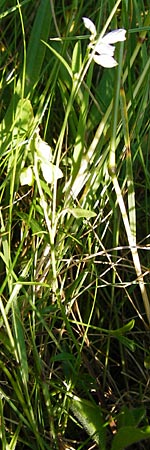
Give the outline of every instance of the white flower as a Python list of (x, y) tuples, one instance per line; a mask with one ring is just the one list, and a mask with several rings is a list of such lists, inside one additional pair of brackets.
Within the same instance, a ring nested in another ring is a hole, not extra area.
[(105, 67), (109, 68), (114, 67), (118, 64), (116, 60), (113, 58), (115, 50), (115, 46), (111, 45), (112, 44), (126, 40), (126, 31), (127, 30), (123, 29), (114, 30), (110, 32), (103, 37), (97, 40), (96, 44), (95, 42), (95, 38), (97, 34), (96, 28), (93, 22), (89, 19), (85, 17), (83, 17), (83, 21), (86, 28), (90, 31), (91, 35), (90, 40), (91, 42), (90, 47), (95, 50), (95, 52), (93, 58), (96, 63), (104, 67)]
[(94, 24), (89, 18), (84, 17), (82, 18), (85, 26), (90, 32), (93, 37), (97, 37), (96, 36), (97, 33), (96, 28)]

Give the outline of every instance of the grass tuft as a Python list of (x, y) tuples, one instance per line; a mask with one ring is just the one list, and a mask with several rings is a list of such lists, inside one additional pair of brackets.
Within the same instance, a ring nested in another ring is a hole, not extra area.
[[(149, 449), (150, 436), (149, 413), (149, 369), (150, 365), (149, 344), (150, 310), (149, 281), (149, 192), (150, 188), (149, 175), (150, 113), (149, 97), (150, 65), (149, 51), (150, 14), (148, 1), (98, 1), (93, 9), (89, 1), (57, 2), (46, 0), (18, 0), (14, 3), (1, 0), (0, 19), (1, 23), (0, 112), (0, 356), (0, 441), (3, 450), (63, 450), (100, 449), (104, 450)], [(119, 64), (115, 67), (104, 68), (94, 62), (95, 42), (83, 23), (82, 16), (92, 19), (97, 31), (96, 39), (114, 29), (122, 28), (126, 29), (126, 41), (115, 43), (115, 59)]]

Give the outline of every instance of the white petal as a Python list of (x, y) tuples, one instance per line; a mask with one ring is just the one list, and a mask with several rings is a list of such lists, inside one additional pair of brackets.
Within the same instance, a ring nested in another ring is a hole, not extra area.
[(52, 183), (56, 180), (63, 177), (63, 174), (60, 168), (56, 166), (51, 163), (48, 162), (46, 165), (46, 163), (42, 163), (41, 165), (41, 169), (43, 174), (43, 176), (46, 182), (51, 184)]
[(95, 46), (95, 51), (99, 54), (105, 54), (111, 56), (115, 55), (114, 54), (115, 48), (115, 46), (112, 46), (108, 44), (102, 43), (100, 43)]
[(95, 37), (97, 33), (96, 28), (94, 24), (90, 19), (86, 17), (82, 17), (84, 24), (84, 25), (90, 32), (93, 36), (94, 37)]
[(35, 145), (39, 158), (45, 160), (43, 159), (51, 161), (52, 159), (52, 150), (50, 146), (49, 146), (47, 142), (43, 141), (39, 135), (37, 135), (35, 141)]
[(117, 65), (118, 65), (117, 61), (111, 56), (104, 54), (100, 54), (102, 55), (94, 55), (93, 60), (98, 64), (106, 68), (111, 68), (116, 66)]
[(125, 37), (126, 31), (125, 29), (117, 29), (119, 30), (114, 30), (104, 36), (101, 40), (101, 42), (103, 42), (107, 44), (112, 44), (118, 42), (120, 42), (126, 40), (126, 35)]
[(26, 168), (24, 168), (21, 172), (20, 176), (20, 180), (21, 186), (28, 184), (26, 185), (32, 186), (34, 181), (33, 174), (31, 167), (30, 166)]

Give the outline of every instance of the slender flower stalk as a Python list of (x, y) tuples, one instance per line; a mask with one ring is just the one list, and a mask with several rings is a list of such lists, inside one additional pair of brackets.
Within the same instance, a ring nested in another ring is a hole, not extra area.
[(94, 24), (89, 18), (85, 17), (82, 17), (85, 26), (90, 32), (91, 33), (90, 40), (90, 48), (95, 51), (94, 55), (93, 56), (93, 60), (98, 64), (104, 67), (109, 68), (115, 67), (118, 63), (117, 62), (114, 58), (115, 46), (111, 44), (127, 40), (126, 39), (126, 30), (124, 29), (120, 29), (114, 30), (105, 35), (104, 37), (100, 38), (96, 41), (97, 32)]

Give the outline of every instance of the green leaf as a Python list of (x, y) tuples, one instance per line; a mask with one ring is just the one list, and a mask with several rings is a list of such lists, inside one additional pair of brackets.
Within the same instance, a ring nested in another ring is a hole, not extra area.
[(13, 129), (13, 137), (25, 137), (29, 131), (31, 127), (33, 120), (34, 116), (33, 115), (33, 111), (31, 103), (28, 99), (20, 99), (18, 102), (15, 114), (15, 119), (14, 123), (15, 125)]
[(44, 43), (58, 59), (67, 70), (72, 80), (73, 75), (71, 69), (69, 65), (66, 61), (64, 57), (63, 59), (63, 56), (52, 47), (48, 44), (46, 42), (42, 41), (43, 43), (43, 45)]
[(20, 422), (16, 428), (15, 432), (14, 432), (11, 440), (9, 444), (8, 450), (13, 450), (17, 449), (17, 447), (18, 439), (21, 427), (21, 426)]
[(67, 211), (71, 213), (74, 217), (78, 219), (82, 218), (86, 218), (89, 219), (96, 216), (96, 213), (92, 211), (89, 211), (85, 209), (79, 208), (68, 208)]
[(22, 99), (16, 100), (15, 98), (14, 104), (10, 104), (2, 122), (0, 125), (0, 150), (1, 154), (8, 148), (11, 142), (13, 136), (13, 145), (16, 139), (24, 141), (29, 135), (30, 131), (33, 121), (33, 111), (31, 103), (28, 99)]
[(130, 425), (137, 427), (146, 415), (146, 411), (144, 407), (134, 408), (128, 408), (127, 406), (123, 406), (119, 414), (117, 422), (119, 430), (120, 428), (127, 426), (132, 426)]
[(71, 402), (70, 406), (72, 411), (83, 427), (92, 439), (99, 445), (101, 450), (105, 450), (106, 448), (106, 429), (104, 426), (103, 418), (102, 413), (100, 407), (99, 407), (88, 400), (82, 399), (76, 396), (74, 396)]
[(25, 223), (29, 226), (27, 227), (31, 227), (32, 231), (32, 233), (36, 234), (37, 232), (37, 234), (41, 233), (42, 235), (43, 231), (44, 231), (42, 225), (41, 227), (39, 223), (36, 219), (32, 218), (31, 217), (29, 222), (29, 217), (27, 213), (22, 213), (24, 212), (17, 211), (17, 215), (23, 220), (25, 221)]
[(127, 426), (121, 428), (114, 437), (112, 445), (111, 450), (123, 450), (129, 446), (130, 445), (137, 442), (141, 441), (141, 440), (150, 438), (150, 426), (145, 427), (140, 429), (136, 428), (133, 426)]
[(75, 44), (72, 57), (72, 72), (75, 74), (79, 73), (82, 63), (82, 59), (81, 54), (82, 56), (81, 49), (81, 42), (79, 41)]
[(54, 361), (67, 361), (72, 360), (73, 362), (75, 358), (74, 357), (72, 354), (64, 351), (65, 352), (62, 352), (52, 357), (51, 359), (52, 363)]
[(144, 366), (147, 370), (148, 369), (150, 368), (150, 355), (149, 355), (145, 357), (144, 360)]
[(30, 37), (29, 43), (27, 51), (27, 58), (26, 81), (26, 96), (34, 86), (39, 80), (41, 70), (45, 56), (46, 48), (41, 41), (43, 40), (47, 41), (49, 35), (52, 17), (50, 9), (50, 4), (49, 0), (41, 0), (38, 9), (37, 7), (37, 12), (36, 16)]
[(130, 339), (125, 336), (119, 336), (119, 335), (115, 337), (126, 347), (131, 351), (134, 352), (136, 348), (136, 344), (135, 341), (134, 341)]
[(21, 369), (21, 373), (23, 382), (25, 385), (28, 381), (28, 363), (27, 359), (26, 348), (24, 332), (22, 323), (21, 318), (19, 307), (17, 302), (17, 298), (15, 298), (13, 303), (12, 306), (12, 319), (14, 331), (16, 347), (18, 355), (20, 365)]
[(118, 329), (114, 330), (110, 330), (110, 333), (117, 337), (119, 334), (120, 336), (132, 330), (134, 326), (135, 322), (135, 321), (133, 318), (132, 320), (122, 327)]

